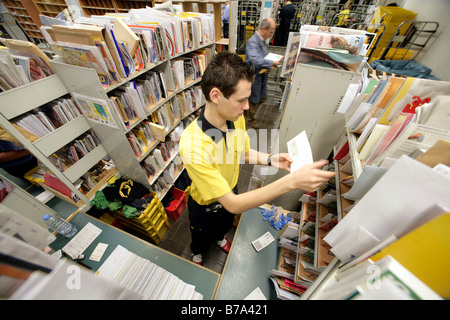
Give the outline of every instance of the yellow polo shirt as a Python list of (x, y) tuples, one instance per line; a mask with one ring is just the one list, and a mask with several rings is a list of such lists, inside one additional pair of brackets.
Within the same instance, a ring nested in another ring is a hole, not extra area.
[(245, 129), (245, 119), (242, 115), (236, 122), (227, 121), (228, 129), (226, 133), (222, 132), (207, 121), (204, 116), (204, 109), (202, 109), (200, 116), (189, 125), (184, 131), (180, 139), (180, 155), (183, 161), (185, 167), (192, 181), (191, 189), (191, 196), (199, 205), (207, 205), (216, 201), (216, 199), (230, 192), (236, 185), (238, 180), (240, 164), (244, 162), (243, 152), (249, 152), (249, 138)]

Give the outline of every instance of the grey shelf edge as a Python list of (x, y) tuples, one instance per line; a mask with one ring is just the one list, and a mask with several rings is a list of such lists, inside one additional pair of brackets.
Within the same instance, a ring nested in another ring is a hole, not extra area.
[(42, 218), (42, 215), (47, 214), (54, 215), (56, 212), (52, 209), (36, 199), (27, 192), (12, 181), (6, 177), (0, 174), (0, 179), (5, 181), (10, 184), (13, 188), (9, 194), (4, 198), (0, 205), (8, 207), (22, 214), (23, 216), (37, 224), (44, 227), (45, 226), (44, 221)]
[(350, 132), (348, 128), (346, 128), (347, 132), (347, 135), (349, 143), (350, 156), (352, 163), (354, 181), (356, 181), (361, 174), (363, 169), (362, 164), (358, 157), (359, 153), (355, 149), (355, 145), (357, 141), (356, 136), (354, 133)]
[(96, 147), (86, 155), (79, 160), (69, 168), (64, 171), (64, 175), (73, 183), (85, 173), (99, 162), (102, 158), (106, 156), (107, 154), (106, 150), (104, 149), (102, 145)]
[(91, 128), (88, 123), (85, 117), (82, 115), (68, 123), (58, 128), (53, 132), (41, 138), (33, 143), (45, 156), (49, 156), (78, 137), (79, 136)]
[(314, 300), (314, 299), (317, 294), (323, 287), (329, 283), (334, 280), (333, 277), (334, 273), (341, 264), (341, 262), (336, 258), (334, 258), (324, 271), (322, 271), (318, 277), (314, 282), (312, 286), (307, 289), (305, 293), (301, 296), (301, 300)]
[(338, 196), (337, 197), (337, 211), (338, 221), (340, 221), (343, 217), (342, 207), (341, 198), (340, 179), (340, 174), (339, 165), (337, 160), (334, 160), (335, 169), (336, 175), (336, 191)]
[[(69, 92), (61, 81), (57, 74), (47, 77), (24, 85), (7, 91), (0, 94), (1, 108), (1, 112), (8, 121), (37, 107), (54, 100), (64, 95), (69, 93)], [(14, 107), (5, 108), (5, 106), (12, 106)], [(45, 90), (50, 87), (53, 90)]]

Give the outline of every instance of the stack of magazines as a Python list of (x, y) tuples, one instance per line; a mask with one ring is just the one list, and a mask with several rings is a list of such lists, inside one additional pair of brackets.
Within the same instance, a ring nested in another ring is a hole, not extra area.
[(90, 68), (96, 71), (103, 86), (107, 87), (120, 82), (136, 72), (156, 63), (201, 47), (214, 41), (214, 18), (211, 14), (193, 13), (183, 13), (179, 15), (172, 15), (150, 8), (144, 9), (134, 9), (124, 15), (118, 15), (113, 13), (101, 16), (84, 17), (65, 25), (53, 24), (52, 20), (45, 20), (45, 24), (41, 27), (41, 31), (56, 54), (62, 57), (67, 64)]
[(292, 79), (297, 63), (306, 64), (337, 69), (357, 72), (364, 64), (367, 59), (365, 56), (374, 43), (376, 34), (361, 30), (333, 27), (321, 26), (303, 25), (298, 33), (291, 32), (289, 38), (284, 60), (282, 72), (283, 77)]
[[(4, 50), (0, 50), (0, 92), (6, 91), (49, 76), (55, 74), (55, 73), (49, 63), (49, 58), (33, 43), (26, 41), (11, 39), (0, 39), (6, 47)], [(0, 49), (2, 49), (1, 44)]]

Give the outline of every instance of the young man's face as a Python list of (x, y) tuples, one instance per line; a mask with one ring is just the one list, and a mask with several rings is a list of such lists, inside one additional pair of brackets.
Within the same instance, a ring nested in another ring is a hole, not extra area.
[(249, 109), (248, 99), (251, 94), (251, 90), (252, 82), (245, 80), (240, 80), (236, 87), (236, 91), (227, 99), (221, 93), (218, 109), (219, 114), (225, 119), (231, 121), (235, 121), (243, 115), (244, 111)]

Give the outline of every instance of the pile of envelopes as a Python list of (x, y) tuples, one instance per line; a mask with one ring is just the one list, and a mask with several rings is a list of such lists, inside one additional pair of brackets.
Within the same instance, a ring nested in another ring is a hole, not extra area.
[(141, 257), (118, 245), (98, 270), (96, 274), (101, 277), (108, 279), (132, 291), (141, 295), (143, 299), (160, 300), (198, 300), (204, 297), (195, 290), (195, 286), (186, 283), (170, 272), (146, 259)]

